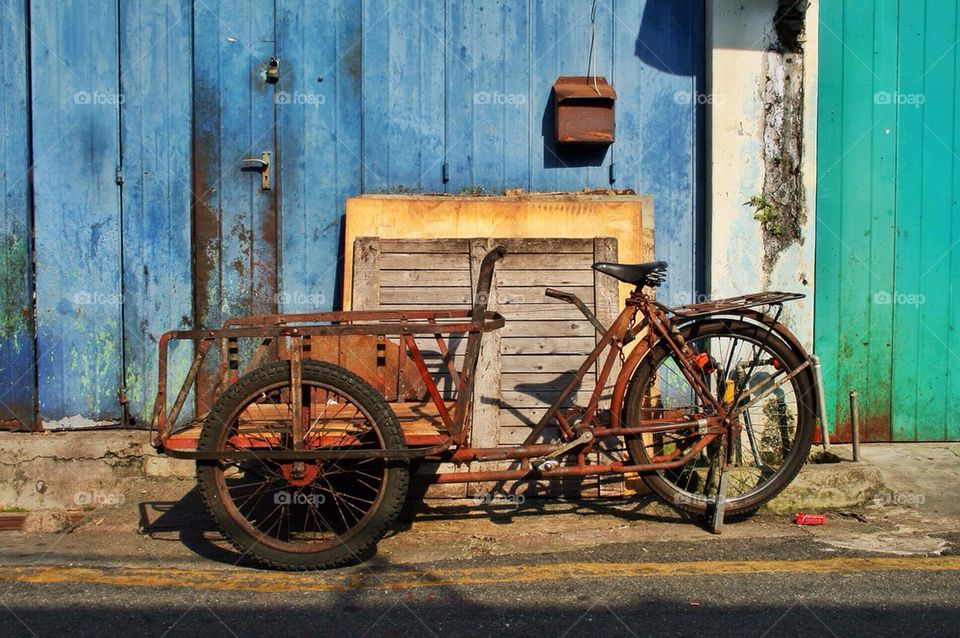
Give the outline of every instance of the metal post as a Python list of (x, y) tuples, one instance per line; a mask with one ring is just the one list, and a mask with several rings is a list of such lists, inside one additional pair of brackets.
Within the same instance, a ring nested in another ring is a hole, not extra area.
[(851, 419), (851, 426), (852, 432), (851, 436), (852, 446), (853, 461), (860, 461), (860, 456), (859, 449), (860, 437), (859, 416), (857, 398), (859, 394), (854, 390), (849, 392), (849, 396)]
[(820, 425), (823, 450), (830, 451), (829, 426), (827, 415), (826, 404), (822, 378), (822, 372), (820, 360), (816, 354), (810, 357), (813, 364), (817, 389), (818, 408), (820, 420)]

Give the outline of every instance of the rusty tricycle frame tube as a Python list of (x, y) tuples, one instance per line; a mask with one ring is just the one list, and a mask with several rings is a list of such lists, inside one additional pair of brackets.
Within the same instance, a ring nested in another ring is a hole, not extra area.
[[(201, 460), (269, 459), (294, 462), (295, 468), (304, 462), (330, 458), (367, 458), (406, 459), (427, 457), (461, 464), (476, 461), (521, 461), (521, 468), (440, 474), (433, 478), (439, 483), (521, 479), (531, 476), (531, 460), (553, 454), (577, 454), (577, 465), (537, 470), (534, 477), (541, 478), (664, 470), (682, 466), (712, 442), (730, 431), (731, 419), (721, 401), (714, 397), (693, 365), (690, 352), (680, 335), (680, 328), (704, 315), (729, 314), (761, 323), (803, 353), (795, 337), (780, 324), (751, 307), (763, 303), (775, 304), (798, 297), (789, 293), (768, 293), (674, 309), (666, 308), (636, 288), (612, 325), (605, 329), (576, 295), (548, 289), (547, 295), (577, 305), (598, 331), (600, 340), (521, 445), (474, 449), (469, 443), (475, 377), (483, 333), (503, 327), (505, 318), (487, 308), (495, 263), (507, 253), (499, 246), (482, 259), (474, 303), (469, 310), (419, 310), (363, 311), (262, 315), (229, 320), (218, 330), (169, 331), (160, 338), (159, 377), (153, 423), (158, 431), (153, 444), (171, 456)], [(262, 340), (252, 360), (258, 362), (272, 342), (281, 339), (291, 339), (291, 384), (294, 430), (302, 429), (302, 340), (321, 335), (385, 335), (399, 337), (402, 362), (408, 352), (439, 414), (447, 437), (433, 446), (375, 450), (305, 449), (295, 444), (293, 450), (183, 450), (163, 449), (210, 347), (215, 340), (222, 339), (221, 374), (231, 370), (238, 338), (257, 338)], [(701, 418), (649, 419), (626, 425), (621, 423), (621, 411), (628, 382), (641, 361), (659, 341), (677, 353), (682, 374), (714, 416)], [(680, 457), (656, 457), (646, 464), (612, 463), (585, 463), (585, 454), (599, 438), (614, 436), (629, 437), (680, 431), (697, 431), (698, 441)], [(167, 348), (172, 340), (191, 340), (197, 343), (196, 355), (172, 409), (166, 413)], [(433, 335), (456, 386), (457, 396), (453, 410), (449, 411), (415, 341), (416, 335)], [(586, 408), (577, 408), (581, 421), (571, 427), (562, 407), (606, 349), (610, 349)], [(622, 360), (611, 398), (609, 426), (595, 423), (600, 400), (617, 357)], [(467, 334), (467, 345), (462, 369), (458, 373), (441, 335)], [(554, 419), (561, 424), (562, 440), (556, 443), (535, 443), (547, 425)], [(642, 336), (626, 357), (622, 346), (635, 339), (635, 335)], [(805, 372), (809, 365), (802, 365), (784, 380)], [(588, 430), (593, 436), (581, 437)]]
[[(265, 315), (229, 321), (227, 327), (210, 330), (181, 330), (168, 332), (161, 336), (159, 343), (158, 370), (158, 386), (151, 427), (157, 431), (152, 443), (160, 448), (171, 434), (191, 388), (194, 384), (206, 355), (214, 341), (244, 338), (277, 339), (329, 335), (388, 335), (402, 338), (406, 335), (434, 335), (440, 332), (451, 334), (464, 334), (474, 331), (480, 333), (498, 329), (504, 325), (504, 318), (498, 313), (486, 310), (476, 319), (472, 310), (443, 311), (405, 310), (385, 311), (331, 312), (273, 315)], [(173, 407), (166, 412), (168, 357), (170, 341), (187, 340), (197, 343), (196, 354)], [(459, 413), (448, 431), (452, 436), (463, 417)], [(428, 386), (436, 385), (428, 374)]]

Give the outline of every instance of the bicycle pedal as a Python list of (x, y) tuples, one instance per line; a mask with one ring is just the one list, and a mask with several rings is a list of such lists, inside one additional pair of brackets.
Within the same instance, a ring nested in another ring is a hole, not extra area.
[(553, 458), (542, 459), (534, 460), (531, 464), (535, 470), (542, 472), (547, 471), (551, 471), (559, 467), (559, 461)]

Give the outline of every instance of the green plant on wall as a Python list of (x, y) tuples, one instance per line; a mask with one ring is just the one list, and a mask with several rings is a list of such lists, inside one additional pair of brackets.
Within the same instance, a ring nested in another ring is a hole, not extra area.
[(774, 235), (780, 235), (781, 229), (779, 223), (781, 212), (779, 206), (771, 200), (761, 195), (754, 195), (743, 205), (752, 207), (754, 210), (754, 219), (760, 222), (764, 230)]

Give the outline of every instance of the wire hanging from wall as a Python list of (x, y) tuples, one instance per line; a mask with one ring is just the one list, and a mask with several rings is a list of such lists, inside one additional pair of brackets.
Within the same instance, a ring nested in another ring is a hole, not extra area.
[(591, 35), (588, 58), (588, 65), (587, 74), (588, 78), (592, 77), (593, 81), (593, 87), (599, 97), (601, 93), (598, 87), (597, 78), (595, 74), (596, 36), (596, 17), (598, 0), (593, 0), (591, 12)]

